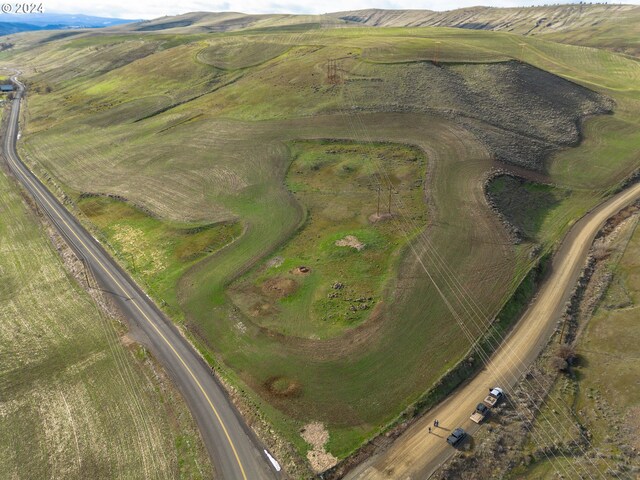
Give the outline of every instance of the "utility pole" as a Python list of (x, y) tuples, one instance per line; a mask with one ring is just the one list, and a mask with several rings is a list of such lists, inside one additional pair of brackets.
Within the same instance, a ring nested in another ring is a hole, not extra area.
[(378, 193), (377, 210), (377, 216), (379, 219), (380, 215), (380, 200), (381, 190), (382, 188), (380, 184), (378, 184), (377, 189)]
[(391, 215), (391, 197), (393, 186), (390, 182), (389, 186), (389, 190), (388, 207), (388, 214)]
[(523, 63), (524, 63), (524, 49), (526, 45), (526, 43), (519, 43), (520, 48), (521, 46), (520, 58), (520, 62)]
[(439, 61), (439, 48), (441, 43), (440, 41), (436, 41), (435, 43), (434, 52), (434, 57), (433, 61), (434, 65), (438, 65)]
[(83, 271), (85, 279), (86, 284), (88, 289), (91, 289), (92, 287), (88, 274), (87, 270), (88, 268), (87, 264), (84, 258), (82, 257), (81, 256), (80, 260), (83, 266)]
[(559, 338), (559, 344), (562, 344), (563, 339), (567, 322), (567, 315), (565, 315), (563, 321), (562, 329)]
[(328, 59), (327, 66), (327, 78), (330, 84), (334, 84), (334, 85), (338, 83), (337, 65), (337, 61), (334, 59)]

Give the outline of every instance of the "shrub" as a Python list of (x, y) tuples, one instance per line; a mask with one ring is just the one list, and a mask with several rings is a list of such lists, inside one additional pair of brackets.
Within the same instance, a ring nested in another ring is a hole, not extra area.
[(566, 343), (558, 346), (551, 360), (551, 367), (559, 371), (566, 372), (570, 371), (570, 367), (575, 362), (576, 356), (575, 345)]

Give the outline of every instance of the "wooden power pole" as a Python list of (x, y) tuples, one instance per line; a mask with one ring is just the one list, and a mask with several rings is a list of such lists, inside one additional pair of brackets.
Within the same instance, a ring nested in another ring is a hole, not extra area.
[(327, 64), (327, 78), (329, 83), (335, 85), (340, 83), (340, 78), (338, 74), (338, 64), (336, 59), (328, 59)]
[(439, 63), (439, 48), (441, 43), (440, 41), (436, 41), (435, 43), (434, 52), (434, 57), (433, 61), (434, 65), (438, 65)]

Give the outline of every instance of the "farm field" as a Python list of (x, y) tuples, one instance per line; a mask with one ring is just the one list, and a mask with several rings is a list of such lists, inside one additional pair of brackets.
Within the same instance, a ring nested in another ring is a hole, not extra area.
[(66, 270), (39, 223), (3, 170), (0, 174), (0, 249), (2, 281), (0, 285), (0, 430), (0, 460), (5, 478), (143, 478), (211, 478), (211, 467), (194, 422), (182, 399), (156, 367), (144, 348), (133, 342), (119, 322), (107, 316), (81, 288)]
[[(538, 260), (551, 249), (573, 221), (607, 195), (638, 167), (639, 156), (640, 66), (636, 60), (604, 51), (504, 33), (434, 28), (343, 28), (222, 34), (91, 34), (34, 44), (25, 39), (13, 51), (0, 53), (3, 64), (21, 65), (29, 92), (20, 153), (37, 173), (57, 188), (122, 254), (121, 261), (153, 287), (150, 293), (190, 334), (203, 353), (304, 455), (310, 447), (299, 433), (310, 422), (322, 422), (329, 432), (328, 451), (340, 459), (398, 418), (465, 355), (469, 347), (440, 293), (455, 299), (454, 278), (489, 318), (495, 316)], [(406, 177), (390, 205), (397, 216), (379, 224), (368, 221), (376, 210), (377, 192), (357, 181), (365, 165), (379, 160), (389, 177)], [(505, 168), (527, 181), (493, 180), (488, 187), (506, 217), (526, 233), (517, 246), (485, 200), (485, 184), (491, 170)], [(198, 255), (180, 261), (178, 230), (219, 224), (193, 245)], [(348, 297), (367, 300), (335, 307), (334, 282), (359, 286)], [(338, 83), (326, 79), (327, 59), (339, 59)], [(119, 233), (126, 224), (143, 232), (125, 243)], [(391, 150), (420, 159), (407, 167), (391, 155)], [(526, 216), (524, 197), (537, 205), (535, 216)], [(335, 245), (340, 241), (365, 244), (365, 249)], [(122, 202), (86, 195), (117, 195)], [(310, 269), (307, 275), (294, 273), (301, 265)], [(334, 154), (327, 145), (352, 151)], [(468, 323), (472, 336), (484, 334)], [(335, 273), (349, 267), (344, 280)], [(376, 277), (364, 289), (366, 275)], [(166, 260), (156, 263), (153, 251)]]

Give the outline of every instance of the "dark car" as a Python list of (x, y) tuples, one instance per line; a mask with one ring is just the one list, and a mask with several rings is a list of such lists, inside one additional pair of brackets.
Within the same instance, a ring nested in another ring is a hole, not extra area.
[(462, 428), (456, 428), (449, 436), (447, 439), (447, 442), (454, 447), (460, 444), (465, 438), (467, 434), (466, 433)]

